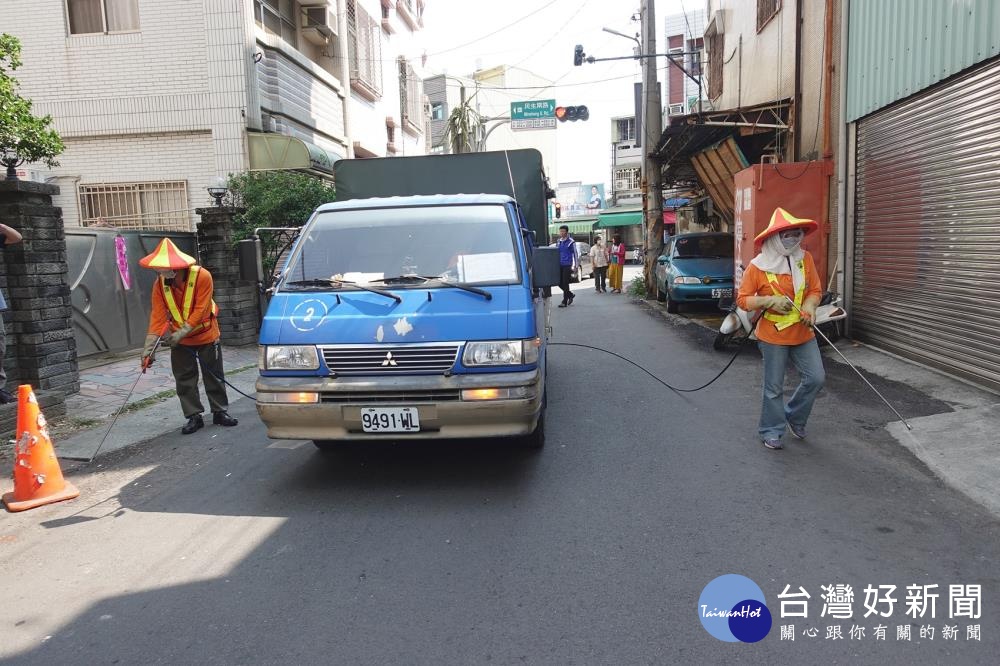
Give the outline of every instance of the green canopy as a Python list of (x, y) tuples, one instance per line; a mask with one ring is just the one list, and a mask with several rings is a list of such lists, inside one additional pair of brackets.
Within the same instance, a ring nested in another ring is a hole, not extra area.
[(569, 234), (589, 234), (593, 229), (595, 222), (592, 220), (581, 222), (575, 222), (558, 220), (549, 224), (549, 231), (550, 235), (557, 235), (560, 226), (565, 225), (569, 228)]
[(600, 213), (597, 225), (598, 228), (604, 228), (625, 226), (640, 225), (643, 223), (643, 211), (640, 209), (625, 211), (609, 211)]

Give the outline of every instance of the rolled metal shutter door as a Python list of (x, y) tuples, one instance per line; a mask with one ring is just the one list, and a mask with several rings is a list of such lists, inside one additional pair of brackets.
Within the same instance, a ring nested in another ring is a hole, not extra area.
[(993, 62), (857, 122), (856, 212), (853, 267), (852, 336), (862, 341), (965, 378), (992, 389), (1000, 389), (1000, 61)]

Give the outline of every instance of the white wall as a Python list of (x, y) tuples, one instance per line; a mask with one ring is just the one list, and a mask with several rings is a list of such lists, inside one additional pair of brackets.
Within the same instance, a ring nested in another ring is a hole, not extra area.
[[(761, 104), (779, 99), (793, 97), (795, 66), (795, 1), (786, 0), (777, 14), (758, 34), (756, 28), (756, 3), (743, 0), (709, 0), (708, 22), (721, 11), (725, 34), (723, 58), (730, 61), (724, 67), (724, 82), (722, 95), (712, 101), (715, 109), (730, 109)], [(706, 78), (710, 69), (706, 61)], [(739, 44), (742, 36), (742, 50)]]
[[(395, 5), (390, 12), (390, 21), (395, 34), (380, 31), (381, 49), (382, 90), (379, 99), (371, 101), (355, 90), (350, 91), (350, 125), (351, 139), (365, 149), (379, 156), (387, 156), (386, 117), (394, 118), (396, 126), (395, 132), (396, 156), (425, 154), (425, 123), (421, 119), (419, 132), (412, 132), (404, 128), (401, 119), (398, 64), (397, 57), (402, 56), (408, 58), (418, 77), (423, 79), (420, 60), (417, 55), (423, 52), (420, 29), (415, 31), (401, 18)], [(358, 0), (358, 5), (381, 24), (381, 0)]]
[(187, 180), (193, 206), (206, 203), (200, 195), (209, 177), (246, 169), (245, 115), (248, 104), (247, 61), (253, 57), (248, 34), (253, 24), (249, 1), (215, 0), (188, 2), (139, 1), (139, 32), (116, 34), (70, 35), (63, 0), (0, 3), (0, 26), (21, 40), (23, 65), (17, 72), (22, 94), (34, 101), (36, 113), (51, 115), (68, 148), (59, 166), (48, 173), (63, 189), (58, 198), (68, 225), (78, 224), (74, 182), (132, 182), (171, 179)]

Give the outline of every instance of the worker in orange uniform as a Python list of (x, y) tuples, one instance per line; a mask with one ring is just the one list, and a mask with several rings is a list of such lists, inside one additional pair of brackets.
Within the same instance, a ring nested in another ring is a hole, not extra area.
[[(825, 380), (825, 371), (812, 327), (822, 291), (820, 280), (813, 257), (800, 247), (804, 236), (817, 230), (818, 224), (814, 220), (796, 218), (781, 208), (776, 208), (768, 227), (754, 239), (761, 249), (743, 275), (737, 298), (738, 307), (748, 311), (765, 310), (755, 329), (764, 364), (763, 399), (758, 433), (765, 447), (775, 450), (783, 448), (781, 440), (787, 426), (795, 437), (802, 439), (806, 437), (806, 424), (816, 397)], [(789, 360), (796, 366), (801, 381), (788, 403), (784, 403), (784, 380)]]
[(171, 367), (175, 380), (177, 394), (187, 421), (180, 431), (184, 434), (191, 434), (204, 426), (198, 383), (200, 361), (205, 388), (213, 415), (213, 423), (222, 426), (236, 426), (239, 422), (227, 413), (228, 399), (225, 386), (219, 327), (217, 322), (218, 308), (213, 299), (213, 280), (209, 271), (196, 265), (196, 260), (178, 249), (170, 240), (165, 237), (151, 254), (140, 260), (141, 266), (155, 270), (159, 274), (153, 288), (151, 317), (142, 355), (144, 368), (151, 361), (156, 340), (165, 330), (169, 331), (163, 341), (171, 347)]

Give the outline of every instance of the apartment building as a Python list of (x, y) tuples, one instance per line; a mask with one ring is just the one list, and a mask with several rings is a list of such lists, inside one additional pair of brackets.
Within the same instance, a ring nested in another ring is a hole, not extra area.
[(39, 0), (0, 4), (0, 25), (22, 41), (24, 65), (17, 72), (23, 94), (34, 101), (36, 113), (50, 114), (67, 147), (59, 167), (51, 170), (29, 166), (37, 177), (61, 186), (55, 203), (62, 207), (66, 224), (88, 226), (103, 221), (121, 228), (188, 230), (195, 224), (193, 209), (211, 202), (204, 188), (221, 176), (248, 170), (295, 169), (330, 179), (334, 161), (347, 157), (423, 152), (423, 100), (414, 60), (425, 0), (210, 0), (176, 3), (153, 0)]
[(611, 157), (612, 169), (612, 181), (611, 204), (617, 207), (642, 206), (641, 186), (642, 150), (640, 144), (641, 138), (637, 136), (635, 115), (611, 118), (612, 153)]
[[(667, 68), (666, 83), (666, 102), (665, 113), (668, 117), (697, 112), (699, 107), (698, 103), (700, 94), (703, 108), (707, 108), (705, 92), (698, 83), (702, 76), (702, 67), (705, 62), (704, 47), (704, 34), (706, 22), (706, 15), (704, 9), (695, 9), (683, 13), (667, 16), (665, 20), (665, 42), (668, 53), (674, 55), (678, 64), (683, 66), (683, 70), (676, 64), (670, 64)], [(670, 123), (665, 120), (664, 127)]]

